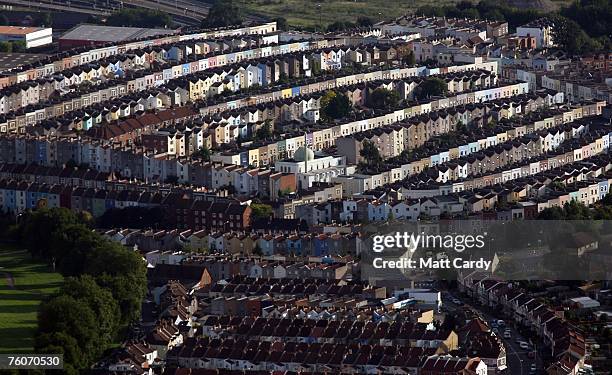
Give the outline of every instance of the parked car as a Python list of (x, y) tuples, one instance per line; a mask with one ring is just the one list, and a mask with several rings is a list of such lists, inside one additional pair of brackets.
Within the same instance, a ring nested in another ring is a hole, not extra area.
[(463, 305), (463, 302), (455, 298), (456, 299), (452, 299), (452, 302), (455, 304), (460, 306)]
[(511, 332), (507, 331), (505, 332), (504, 333), (504, 338), (509, 339), (511, 339)]
[(529, 349), (529, 344), (526, 342), (522, 342), (519, 344), (520, 348), (525, 350)]
[(499, 326), (505, 326), (505, 322), (502, 320), (497, 320), (498, 327)]

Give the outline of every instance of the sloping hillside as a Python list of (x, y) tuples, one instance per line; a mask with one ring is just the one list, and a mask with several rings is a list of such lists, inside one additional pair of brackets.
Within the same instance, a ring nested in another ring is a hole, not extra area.
[(559, 3), (554, 3), (550, 0), (503, 0), (502, 2), (507, 4), (507, 5), (521, 9), (526, 9), (528, 8), (545, 12), (551, 12), (557, 10), (561, 4)]

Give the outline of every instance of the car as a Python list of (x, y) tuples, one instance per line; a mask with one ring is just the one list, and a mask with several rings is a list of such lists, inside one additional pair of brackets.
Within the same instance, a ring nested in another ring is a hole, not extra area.
[(504, 338), (509, 339), (511, 339), (511, 333), (509, 331), (505, 331), (507, 332), (504, 332)]
[(534, 362), (534, 364), (531, 364), (530, 369), (530, 371), (537, 371), (537, 366)]
[(529, 349), (529, 344), (525, 342), (520, 342), (519, 347), (520, 345), (520, 348), (525, 350)]
[(497, 324), (500, 326), (505, 326), (505, 322), (502, 320), (497, 320)]
[(455, 298), (456, 299), (452, 299), (452, 302), (455, 304), (460, 306), (463, 305), (463, 302)]

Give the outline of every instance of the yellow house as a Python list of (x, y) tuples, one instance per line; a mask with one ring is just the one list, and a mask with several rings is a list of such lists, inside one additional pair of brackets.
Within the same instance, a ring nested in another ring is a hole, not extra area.
[(287, 98), (291, 98), (292, 96), (292, 89), (290, 88), (286, 89), (283, 89), (281, 92), (281, 96), (283, 99)]
[(197, 78), (193, 78), (189, 79), (189, 96), (191, 101), (194, 101), (202, 98), (202, 81), (201, 79), (196, 77)]
[(248, 152), (248, 163), (251, 165), (259, 166), (259, 159), (260, 161), (259, 154), (259, 149), (250, 149)]

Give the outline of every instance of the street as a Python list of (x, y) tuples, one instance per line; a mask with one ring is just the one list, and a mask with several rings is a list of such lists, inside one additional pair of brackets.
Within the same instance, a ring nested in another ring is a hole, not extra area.
[[(544, 373), (543, 364), (539, 356), (534, 359), (528, 357), (529, 350), (520, 349), (519, 341), (528, 341), (519, 334), (512, 321), (507, 321), (505, 326), (494, 329), (491, 324), (499, 319), (488, 312), (475, 306), (471, 300), (449, 293), (443, 293), (443, 305), (448, 312), (452, 312), (459, 309), (466, 307), (471, 310), (489, 325), (489, 326), (502, 341), (506, 349), (506, 359), (508, 368), (505, 373), (516, 375), (529, 375), (531, 366), (537, 360), (538, 369), (537, 374)], [(506, 330), (510, 331), (511, 337), (507, 339), (503, 337)], [(460, 300), (463, 304), (462, 306), (456, 304), (451, 301), (454, 299)]]

